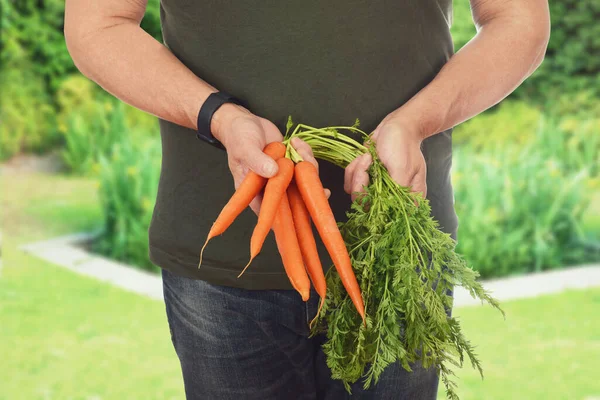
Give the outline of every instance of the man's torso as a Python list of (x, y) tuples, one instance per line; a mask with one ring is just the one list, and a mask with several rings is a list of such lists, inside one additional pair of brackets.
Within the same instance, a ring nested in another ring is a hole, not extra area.
[[(388, 113), (399, 107), (435, 77), (454, 51), (449, 30), (451, 7), (450, 0), (369, 1), (222, 1), (162, 0), (161, 13), (164, 42), (175, 55), (198, 76), (217, 88), (245, 100), (252, 112), (273, 122), (284, 132), (288, 114), (294, 121), (314, 126), (351, 125), (359, 117), (363, 131), (371, 132)], [(207, 247), (202, 269), (197, 269), (199, 250), (213, 221), (234, 190), (225, 153), (196, 139), (193, 131), (162, 120), (163, 163), (156, 206), (150, 231), (151, 258), (158, 265), (174, 272), (220, 284), (260, 289), (290, 288), (272, 236), (268, 237), (262, 252), (242, 278), (235, 278), (249, 258), (249, 240), (256, 218), (250, 210), (245, 211), (222, 237), (214, 238)], [(444, 132), (425, 140), (423, 149), (428, 169), (428, 195), (434, 216), (447, 233), (455, 232), (457, 224), (449, 175), (451, 164), (451, 132)], [(351, 200), (343, 190), (343, 170), (322, 162), (320, 171), (324, 186), (332, 189), (330, 204), (338, 220), (343, 220)], [(318, 245), (325, 266), (330, 263), (324, 246)]]

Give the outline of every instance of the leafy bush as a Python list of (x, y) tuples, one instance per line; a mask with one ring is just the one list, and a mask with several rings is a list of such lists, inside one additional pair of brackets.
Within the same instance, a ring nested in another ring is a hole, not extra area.
[(141, 23), (142, 28), (156, 39), (162, 42), (162, 33), (160, 23), (160, 0), (149, 0), (147, 6), (146, 12), (143, 19)]
[(149, 270), (158, 270), (148, 259), (148, 228), (150, 224), (159, 178), (161, 157), (160, 142), (156, 137), (152, 140), (145, 140), (141, 146), (137, 146), (127, 135), (123, 135), (120, 142), (116, 143), (110, 156), (101, 155), (98, 167), (100, 197), (104, 214), (104, 234), (97, 246), (98, 251), (111, 257), (140, 267)]
[(50, 96), (66, 75), (77, 71), (67, 51), (63, 33), (64, 0), (30, 0), (14, 1), (0, 0), (4, 11), (3, 26), (7, 28), (3, 33), (4, 39), (9, 45), (9, 49), (2, 49), (8, 52), (2, 56), (5, 61), (13, 58), (16, 51), (23, 53), (32, 62), (22, 72), (26, 74), (31, 74), (42, 79), (46, 86), (46, 90)]
[(122, 103), (96, 94), (92, 83), (81, 77), (75, 77), (64, 85), (58, 93), (58, 98), (63, 110), (58, 116), (59, 128), (64, 137), (65, 145), (62, 151), (62, 157), (67, 167), (74, 172), (82, 174), (89, 173), (93, 165), (98, 162), (100, 155), (110, 156), (114, 145), (122, 141), (122, 136), (128, 135), (128, 128), (126, 124)]
[(114, 109), (111, 102), (106, 102), (95, 110), (93, 118), (87, 118), (83, 115), (74, 113), (69, 116), (66, 126), (61, 125), (61, 129), (65, 135), (65, 144), (62, 154), (64, 162), (71, 171), (82, 174), (89, 173), (101, 156), (109, 156), (116, 145), (121, 140), (120, 136), (124, 136), (128, 134), (121, 105)]
[(586, 169), (591, 177), (598, 177), (600, 174), (600, 116), (596, 118), (580, 119), (572, 117), (565, 117), (561, 119), (542, 119), (540, 126), (540, 131), (544, 132), (543, 139), (543, 148), (535, 150), (545, 155), (546, 159), (555, 159), (560, 160), (564, 170), (572, 173)]
[(543, 120), (529, 143), (501, 146), (476, 150), (469, 146), (457, 149), (454, 158), (455, 165), (453, 178), (456, 196), (456, 208), (460, 221), (458, 251), (462, 253), (484, 277), (499, 276), (547, 269), (580, 262), (599, 259), (600, 255), (589, 251), (585, 244), (582, 226), (584, 214), (590, 203), (598, 180), (589, 177), (596, 172), (600, 153), (600, 139), (588, 140), (588, 133), (582, 130), (568, 131), (557, 120)]
[(470, 6), (470, 2), (466, 0), (453, 1), (453, 14), (451, 30), (455, 49), (456, 52), (461, 48), (477, 33), (472, 18)]
[(495, 108), (484, 113), (458, 126), (455, 130), (453, 136), (453, 140), (456, 145), (463, 145), (467, 144), (475, 150), (480, 150), (484, 148), (500, 146), (513, 143), (524, 144), (530, 141), (539, 125), (542, 114), (538, 108), (522, 101), (506, 101)]
[(600, 94), (600, 60), (597, 56), (600, 51), (600, 26), (598, 22), (600, 18), (600, 0), (561, 0), (550, 2), (551, 22), (551, 36), (546, 55), (545, 61), (532, 78), (525, 82), (519, 92), (524, 95), (531, 95), (546, 99), (565, 92), (573, 93), (592, 88), (596, 95)]
[[(83, 92), (77, 97), (78, 101), (96, 102), (101, 95), (99, 89), (85, 80), (77, 71), (67, 50), (63, 34), (64, 24), (64, 0), (30, 0), (18, 1), (0, 0), (0, 24), (2, 31), (0, 38), (0, 151), (0, 159), (5, 159), (16, 153), (26, 151), (45, 151), (62, 142), (58, 127), (62, 128), (62, 133), (66, 133), (67, 126), (71, 125), (78, 129), (75, 135), (80, 134), (86, 124), (94, 126), (102, 125), (103, 121), (93, 121), (89, 118), (103, 118), (102, 114), (88, 111), (76, 121), (70, 120), (74, 110), (62, 102), (66, 85), (71, 91), (76, 85), (80, 85)], [(159, 0), (150, 0), (142, 27), (155, 37), (160, 40)], [(142, 121), (146, 127), (150, 127), (149, 118), (140, 117), (141, 113), (132, 112), (126, 107), (127, 120)], [(61, 114), (58, 126), (56, 119), (57, 112)]]
[(58, 114), (58, 127), (64, 137), (63, 159), (71, 171), (82, 174), (89, 173), (102, 154), (109, 158), (115, 144), (122, 142), (124, 136), (138, 135), (141, 139), (145, 139), (151, 134), (157, 134), (158, 128), (156, 118), (123, 103), (97, 90), (94, 84), (83, 77), (76, 75), (64, 81), (57, 93), (57, 100), (62, 111)]
[(600, 127), (600, 96), (591, 89), (587, 89), (573, 93), (569, 93), (559, 96), (555, 96), (547, 99), (544, 108), (548, 110), (551, 115), (563, 116), (567, 117), (576, 118), (580, 120), (588, 120), (593, 119), (599, 124), (596, 126)]
[(468, 146), (477, 151), (509, 146), (523, 146), (536, 139), (536, 131), (540, 130), (545, 133), (546, 140), (539, 144), (538, 151), (543, 151), (564, 160), (574, 168), (593, 167), (589, 172), (596, 174), (598, 161), (596, 158), (600, 150), (600, 101), (594, 98), (588, 90), (576, 94), (557, 97), (541, 111), (542, 107), (519, 100), (507, 101), (460, 125), (454, 130), (453, 143), (459, 147)]
[(10, 63), (11, 67), (0, 71), (0, 160), (6, 159), (14, 154), (24, 151), (41, 152), (55, 146), (60, 140), (60, 136), (56, 130), (54, 110), (49, 104), (49, 97), (46, 92), (43, 80), (28, 70), (29, 60), (22, 58)]

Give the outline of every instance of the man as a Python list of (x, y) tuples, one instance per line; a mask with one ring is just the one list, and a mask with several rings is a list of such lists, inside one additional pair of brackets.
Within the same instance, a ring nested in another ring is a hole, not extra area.
[[(306, 305), (291, 288), (271, 237), (244, 277), (236, 278), (248, 258), (249, 237), (256, 217), (249, 211), (239, 217), (225, 235), (210, 242), (201, 269), (197, 268), (199, 250), (214, 218), (250, 169), (267, 178), (277, 173), (277, 165), (260, 151), (269, 142), (281, 140), (288, 114), (296, 121), (314, 126), (351, 125), (359, 117), (363, 131), (372, 132), (379, 156), (396, 181), (426, 195), (442, 229), (456, 237), (457, 223), (450, 180), (452, 127), (501, 101), (541, 64), (550, 34), (547, 0), (471, 0), (473, 15), (479, 33), (454, 56), (450, 32), (451, 0), (358, 1), (220, 1), (162, 0), (161, 12), (164, 46), (138, 27), (146, 8), (146, 0), (67, 0), (65, 34), (70, 53), (80, 71), (120, 99), (160, 118), (163, 153), (161, 177), (150, 233), (150, 258), (163, 269), (166, 309), (174, 345), (181, 364), (188, 399), (342, 399), (348, 397), (341, 384), (330, 376), (320, 347), (324, 337), (308, 338), (307, 322), (315, 315), (318, 299), (315, 293)], [(353, 399), (435, 399), (438, 382), (436, 372), (415, 366), (412, 374), (395, 365), (388, 368), (377, 385), (365, 391), (360, 381), (353, 387)], [(369, 156), (362, 156), (343, 171), (322, 162), (320, 175), (331, 192), (330, 203), (338, 220), (342, 220), (351, 200), (347, 193), (359, 192), (368, 181)], [(295, 143), (302, 156), (316, 163), (306, 143)], [(256, 211), (261, 201), (256, 198), (251, 207)]]

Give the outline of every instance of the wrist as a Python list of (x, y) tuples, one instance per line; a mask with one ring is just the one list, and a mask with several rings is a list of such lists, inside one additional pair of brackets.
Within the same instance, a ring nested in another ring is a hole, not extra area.
[(396, 112), (391, 114), (387, 122), (387, 123), (397, 127), (396, 132), (403, 136), (405, 140), (415, 143), (420, 144), (426, 137), (423, 132), (418, 120), (402, 113)]
[(397, 121), (402, 125), (411, 137), (420, 142), (431, 136), (440, 132), (443, 124), (444, 111), (440, 108), (435, 109), (433, 104), (425, 104), (415, 97), (391, 114), (390, 119)]
[(210, 128), (212, 133), (215, 138), (225, 145), (226, 137), (226, 133), (233, 120), (241, 116), (246, 116), (251, 113), (243, 107), (233, 103), (225, 103), (218, 108), (213, 115), (210, 124)]

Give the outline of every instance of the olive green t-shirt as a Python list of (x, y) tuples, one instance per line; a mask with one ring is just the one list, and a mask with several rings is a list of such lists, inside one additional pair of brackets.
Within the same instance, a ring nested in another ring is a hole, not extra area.
[[(273, 122), (284, 132), (288, 114), (296, 121), (314, 126), (351, 125), (359, 117), (363, 131), (371, 132), (386, 115), (399, 107), (431, 81), (454, 51), (449, 30), (451, 19), (451, 0), (376, 0), (231, 1), (161, 0), (161, 16), (164, 44), (196, 75), (217, 88), (244, 100), (252, 112)], [(163, 155), (159, 188), (150, 231), (150, 258), (157, 265), (178, 274), (217, 284), (255, 289), (291, 289), (271, 232), (261, 253), (241, 278), (236, 277), (249, 259), (249, 244), (256, 217), (251, 210), (245, 210), (223, 235), (212, 240), (205, 251), (203, 265), (198, 270), (199, 252), (213, 221), (234, 191), (233, 179), (228, 168), (226, 153), (197, 139), (194, 131), (165, 121), (160, 121)], [(427, 181), (432, 213), (445, 232), (454, 234), (457, 227), (450, 176), (451, 162), (451, 131), (432, 136), (422, 144), (428, 170)], [(331, 189), (330, 204), (338, 221), (343, 221), (351, 199), (343, 190), (343, 170), (321, 161), (320, 173), (324, 186)], [(331, 261), (320, 242), (319, 249), (325, 270)]]

